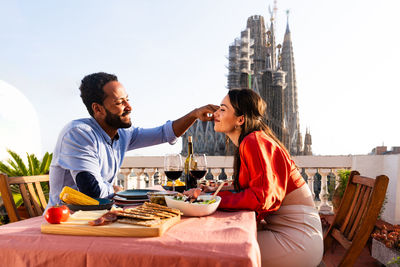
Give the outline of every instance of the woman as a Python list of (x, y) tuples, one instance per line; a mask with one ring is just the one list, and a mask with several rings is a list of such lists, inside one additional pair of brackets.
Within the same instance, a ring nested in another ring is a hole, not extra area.
[[(218, 193), (222, 198), (219, 208), (226, 209), (243, 209), (256, 211), (259, 228), (257, 236), (261, 252), (262, 266), (316, 266), (321, 262), (323, 251), (323, 239), (320, 219), (312, 198), (312, 194), (296, 167), (288, 152), (264, 122), (266, 104), (258, 94), (248, 89), (229, 91), (228, 95), (223, 99), (219, 110), (214, 113), (215, 131), (225, 133), (238, 149), (234, 158), (234, 188), (236, 193), (228, 190)], [(216, 188), (204, 187), (204, 191), (212, 191)]]

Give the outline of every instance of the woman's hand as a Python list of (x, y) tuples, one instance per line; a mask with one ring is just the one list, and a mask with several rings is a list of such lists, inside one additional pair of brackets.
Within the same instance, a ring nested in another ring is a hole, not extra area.
[(203, 193), (201, 188), (193, 188), (183, 192), (183, 195), (190, 197), (195, 197), (196, 199), (199, 195), (203, 194), (205, 193)]
[(204, 184), (200, 184), (200, 189), (201, 187), (202, 191), (207, 193), (210, 192), (215, 192), (217, 188), (217, 187), (205, 185)]
[[(212, 186), (201, 184), (200, 183), (200, 187), (203, 191), (204, 192), (215, 192), (217, 190), (218, 186)], [(234, 190), (234, 186), (231, 183), (231, 181), (224, 181), (226, 182), (221, 182), (225, 184), (224, 185), (221, 190), (222, 191), (230, 190)]]
[(199, 195), (204, 194), (202, 191), (202, 189), (198, 188), (194, 188), (187, 191), (184, 191), (183, 194), (189, 197), (188, 198), (188, 199), (191, 204), (193, 202), (196, 201), (199, 196)]

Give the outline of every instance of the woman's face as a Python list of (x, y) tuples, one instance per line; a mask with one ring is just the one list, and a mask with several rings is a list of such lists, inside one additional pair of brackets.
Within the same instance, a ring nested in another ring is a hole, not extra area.
[(235, 126), (239, 126), (240, 125), (239, 121), (241, 116), (236, 116), (235, 113), (234, 109), (230, 102), (229, 95), (226, 95), (223, 99), (221, 103), (220, 107), (214, 114), (214, 124), (215, 122), (214, 130), (217, 132), (221, 132), (227, 134), (232, 132), (235, 131)]

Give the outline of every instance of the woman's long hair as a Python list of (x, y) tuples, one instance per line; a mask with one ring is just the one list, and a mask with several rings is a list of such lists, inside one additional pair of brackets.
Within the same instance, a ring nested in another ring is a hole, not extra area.
[(266, 122), (265, 112), (266, 110), (266, 104), (264, 100), (254, 91), (250, 89), (235, 89), (228, 92), (228, 93), (231, 104), (235, 111), (235, 116), (244, 116), (244, 122), (241, 126), (241, 133), (238, 142), (238, 146), (234, 154), (234, 172), (233, 176), (235, 191), (240, 191), (241, 190), (239, 182), (240, 164), (241, 160), (239, 150), (240, 145), (244, 138), (249, 134), (255, 131), (263, 131), (277, 143), (282, 149), (286, 150), (285, 146), (283, 145), (267, 125)]

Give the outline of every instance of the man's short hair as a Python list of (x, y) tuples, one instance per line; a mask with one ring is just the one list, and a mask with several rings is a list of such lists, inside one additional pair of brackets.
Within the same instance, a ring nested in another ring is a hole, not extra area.
[(92, 104), (97, 103), (102, 105), (104, 100), (106, 96), (103, 89), (104, 85), (111, 81), (118, 81), (117, 75), (110, 74), (103, 72), (96, 73), (91, 74), (84, 77), (81, 82), (80, 89), (81, 94), (80, 95), (90, 115), (93, 117), (94, 111), (93, 113)]

